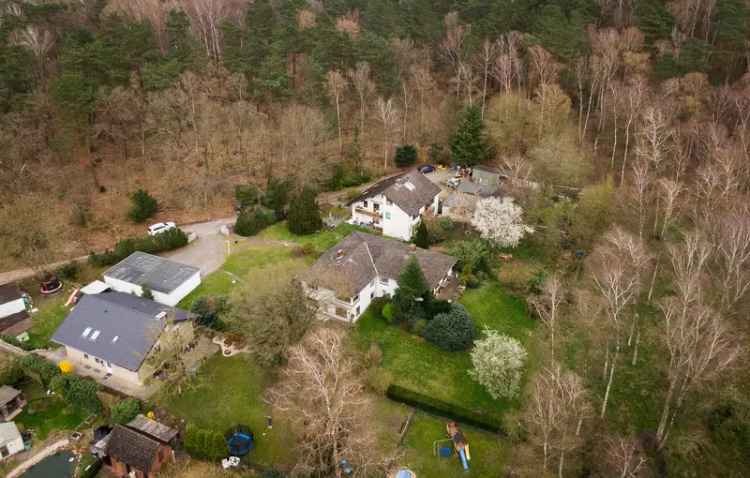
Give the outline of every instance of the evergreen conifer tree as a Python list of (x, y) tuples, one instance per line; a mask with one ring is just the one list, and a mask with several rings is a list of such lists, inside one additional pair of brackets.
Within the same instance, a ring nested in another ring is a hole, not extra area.
[(414, 243), (417, 247), (424, 248), (429, 248), (431, 242), (428, 229), (425, 222), (421, 221), (418, 226), (416, 230), (414, 239)]
[(298, 235), (302, 235), (311, 234), (321, 229), (323, 225), (319, 208), (316, 199), (316, 194), (314, 190), (306, 186), (299, 194), (295, 195), (290, 203), (288, 215), (288, 227), (291, 232)]
[(451, 138), (450, 144), (453, 161), (462, 166), (471, 166), (482, 162), (488, 158), (490, 153), (490, 149), (484, 137), (484, 127), (481, 115), (481, 110), (475, 106), (469, 106), (464, 112), (460, 122), (456, 131)]

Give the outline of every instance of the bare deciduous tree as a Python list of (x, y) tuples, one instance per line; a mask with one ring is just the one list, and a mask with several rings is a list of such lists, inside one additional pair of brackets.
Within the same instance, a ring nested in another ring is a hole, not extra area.
[(561, 305), (565, 298), (565, 291), (561, 280), (558, 274), (553, 274), (546, 279), (542, 285), (541, 293), (538, 297), (530, 298), (529, 301), (536, 313), (547, 327), (550, 333), (550, 346), (552, 359), (554, 360), (555, 344), (555, 336)]
[(421, 140), (424, 133), (424, 122), (425, 100), (426, 95), (431, 91), (436, 88), (437, 85), (431, 73), (431, 66), (429, 61), (424, 61), (411, 67), (411, 78), (418, 92), (419, 98), (419, 135)]
[(618, 476), (621, 478), (638, 478), (644, 472), (647, 461), (644, 451), (636, 439), (619, 437), (609, 441), (607, 448), (606, 461), (614, 476)]
[(398, 115), (396, 108), (394, 107), (392, 99), (385, 100), (381, 97), (379, 97), (377, 103), (379, 118), (382, 124), (383, 140), (383, 150), (384, 158), (383, 169), (387, 170), (388, 166), (389, 152), (391, 144), (391, 137)]
[(674, 215), (678, 198), (684, 189), (683, 185), (679, 182), (666, 178), (661, 178), (658, 183), (663, 211), (662, 214), (662, 226), (659, 238), (664, 236), (667, 228), (670, 224)]
[(586, 392), (580, 377), (571, 372), (563, 372), (559, 365), (553, 364), (540, 372), (535, 379), (531, 405), (527, 411), (527, 419), (530, 425), (533, 439), (543, 448), (543, 470), (547, 470), (553, 452), (559, 452), (558, 471), (558, 476), (562, 478), (563, 474), (566, 454), (571, 452), (580, 446), (582, 441), (580, 436), (583, 420), (590, 415), (590, 406), (586, 396)]
[(357, 62), (356, 69), (348, 71), (348, 75), (358, 96), (360, 104), (360, 117), (359, 134), (363, 135), (365, 131), (365, 123), (367, 104), (368, 100), (375, 90), (375, 85), (371, 78), (371, 69), (369, 63), (365, 62)]
[(510, 94), (514, 85), (519, 89), (523, 80), (523, 64), (520, 57), (519, 50), (519, 46), (521, 35), (519, 32), (511, 31), (500, 36), (497, 42), (497, 53), (491, 74), (499, 84), (504, 94)]
[(462, 89), (465, 58), (465, 43), (470, 29), (468, 25), (460, 24), (458, 12), (452, 12), (447, 14), (444, 20), (446, 31), (446, 36), (441, 43), (440, 50), (443, 56), (452, 67), (454, 71), (454, 79), (456, 86), (456, 97), (459, 98)]
[(383, 463), (374, 463), (372, 451), (376, 438), (369, 420), (372, 415), (372, 404), (364, 392), (364, 388), (356, 362), (346, 351), (345, 338), (343, 331), (326, 328), (321, 328), (308, 334), (300, 344), (290, 349), (288, 366), (283, 369), (281, 382), (269, 391), (269, 397), (274, 406), (283, 411), (288, 411), (293, 424), (298, 430), (297, 450), (301, 456), (293, 471), (296, 476), (333, 477), (339, 462), (345, 457), (354, 467), (356, 476), (366, 476), (380, 467)]
[(336, 110), (339, 145), (339, 155), (343, 155), (343, 132), (341, 118), (341, 101), (347, 86), (347, 80), (338, 70), (332, 70), (327, 73), (327, 89), (329, 97), (333, 100)]

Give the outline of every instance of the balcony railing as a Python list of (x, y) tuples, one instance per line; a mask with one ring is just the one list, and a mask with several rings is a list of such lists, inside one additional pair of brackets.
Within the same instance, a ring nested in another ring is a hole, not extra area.
[(379, 212), (375, 211), (370, 211), (366, 209), (358, 207), (356, 209), (355, 207), (355, 212), (375, 218), (382, 218), (382, 214)]

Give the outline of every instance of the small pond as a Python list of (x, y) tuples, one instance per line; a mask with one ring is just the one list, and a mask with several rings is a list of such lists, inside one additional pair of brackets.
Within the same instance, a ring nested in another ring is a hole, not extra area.
[(71, 453), (66, 451), (49, 456), (25, 472), (20, 478), (69, 478), (73, 477), (76, 460), (71, 461), (69, 460), (75, 456)]

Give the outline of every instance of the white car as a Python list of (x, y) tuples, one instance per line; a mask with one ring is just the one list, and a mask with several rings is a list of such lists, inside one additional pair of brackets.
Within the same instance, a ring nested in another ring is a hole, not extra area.
[(172, 229), (176, 229), (176, 224), (173, 222), (167, 222), (165, 223), (157, 223), (152, 225), (148, 227), (148, 233), (150, 236), (154, 236)]

